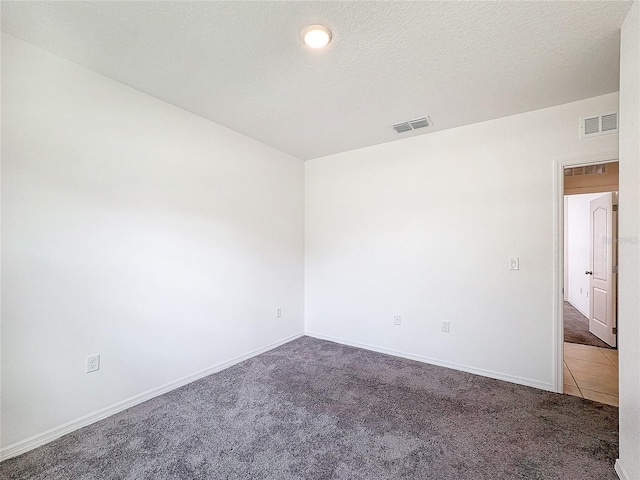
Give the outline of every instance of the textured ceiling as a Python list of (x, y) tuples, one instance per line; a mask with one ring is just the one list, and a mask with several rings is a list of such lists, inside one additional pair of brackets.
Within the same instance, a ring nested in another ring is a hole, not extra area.
[[(619, 30), (631, 2), (267, 2), (128, 2), (124, 1), (22, 2), (2, 1), (2, 30), (111, 78), (294, 155), (307, 159), (618, 91), (619, 61)], [(333, 42), (323, 51), (308, 50), (299, 39), (301, 29), (312, 23), (322, 23), (333, 29)], [(435, 126), (404, 134), (394, 133), (391, 124), (429, 114)]]

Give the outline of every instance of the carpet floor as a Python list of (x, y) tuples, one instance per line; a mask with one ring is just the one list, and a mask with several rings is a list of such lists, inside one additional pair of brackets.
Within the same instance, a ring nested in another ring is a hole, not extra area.
[(568, 302), (564, 302), (563, 313), (564, 337), (565, 342), (587, 345), (604, 348), (613, 348), (596, 336), (589, 332), (589, 319)]
[(0, 464), (0, 479), (267, 479), (280, 480), (319, 479), (372, 480), (385, 479), (455, 480), (476, 479), (528, 479), (615, 480), (613, 464), (618, 454), (618, 408), (567, 395), (561, 395), (307, 337), (302, 338), (81, 429), (44, 446)]

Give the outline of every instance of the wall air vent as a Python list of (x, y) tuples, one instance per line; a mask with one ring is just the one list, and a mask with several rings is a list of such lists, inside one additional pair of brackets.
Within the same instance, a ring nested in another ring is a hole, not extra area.
[(580, 118), (580, 138), (585, 138), (618, 132), (618, 112)]
[(432, 125), (431, 119), (427, 116), (407, 121), (398, 123), (393, 125), (394, 130), (398, 133), (401, 133), (421, 128), (427, 127)]
[(601, 128), (602, 132), (612, 132), (618, 130), (618, 116), (616, 112), (611, 114), (601, 116)]

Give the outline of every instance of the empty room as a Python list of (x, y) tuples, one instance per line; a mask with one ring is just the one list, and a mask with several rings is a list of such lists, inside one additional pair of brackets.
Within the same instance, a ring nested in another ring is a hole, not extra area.
[[(325, 1), (1, 1), (0, 479), (240, 479), (457, 480), (497, 479), (640, 480), (640, 2), (636, 1)], [(615, 171), (615, 183), (585, 191), (583, 182), (601, 182)]]

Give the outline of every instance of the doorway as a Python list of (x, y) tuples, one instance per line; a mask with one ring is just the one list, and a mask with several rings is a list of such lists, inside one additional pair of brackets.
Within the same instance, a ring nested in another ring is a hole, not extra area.
[(617, 301), (617, 219), (618, 161), (614, 162), (563, 167), (564, 185), (564, 216), (563, 229), (564, 277), (562, 310), (563, 344), (563, 393), (618, 406)]

